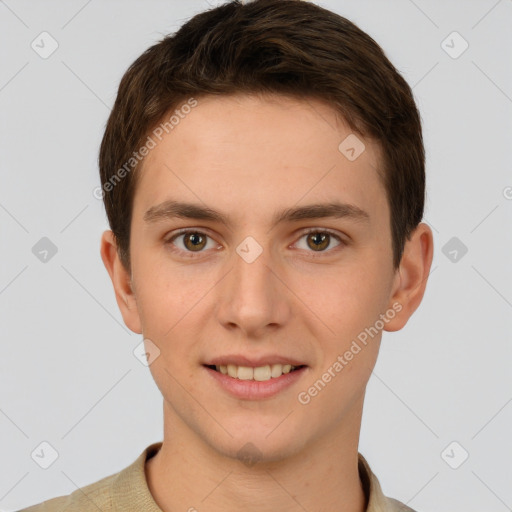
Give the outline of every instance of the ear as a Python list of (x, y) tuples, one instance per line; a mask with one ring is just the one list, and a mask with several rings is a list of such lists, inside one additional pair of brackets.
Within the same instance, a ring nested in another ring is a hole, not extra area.
[(421, 302), (424, 295), (433, 257), (433, 235), (429, 226), (424, 223), (420, 223), (411, 235), (410, 239), (406, 241), (399, 269), (396, 271), (391, 299), (388, 308), (396, 311), (396, 316), (385, 324), (384, 331), (396, 331), (402, 329)]
[(127, 327), (135, 333), (142, 334), (141, 323), (136, 301), (136, 297), (132, 287), (131, 278), (130, 274), (121, 261), (119, 257), (115, 236), (111, 230), (108, 230), (103, 233), (101, 240), (101, 247), (100, 251), (103, 262), (109, 274), (113, 284), (117, 303)]

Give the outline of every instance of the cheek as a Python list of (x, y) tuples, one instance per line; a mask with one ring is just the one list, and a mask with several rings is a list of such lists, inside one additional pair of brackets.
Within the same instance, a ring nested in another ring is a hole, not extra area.
[(334, 335), (344, 338), (349, 334), (357, 334), (357, 330), (366, 327), (368, 323), (373, 323), (386, 303), (385, 287), (379, 281), (379, 272), (375, 265), (358, 263), (358, 264), (334, 267), (328, 272), (323, 271), (309, 276), (302, 275), (295, 280), (295, 287), (299, 291), (298, 295), (324, 323), (334, 331)]
[(197, 346), (204, 337), (204, 331), (209, 314), (208, 308), (210, 301), (208, 293), (218, 280), (211, 272), (195, 272), (192, 265), (170, 265), (168, 261), (158, 261), (155, 257), (151, 261), (148, 255), (147, 261), (138, 260), (138, 272), (136, 276), (137, 306), (141, 320), (144, 337), (152, 341), (159, 349), (159, 356), (150, 366), (154, 378), (157, 383), (173, 381), (172, 377), (179, 379), (180, 384), (187, 382), (187, 387), (192, 384), (194, 365), (197, 365)]
[(137, 293), (137, 305), (141, 318), (145, 334), (151, 334), (159, 339), (167, 339), (182, 324), (186, 324), (189, 319), (189, 313), (193, 310), (199, 313), (201, 300), (214, 283), (213, 276), (203, 273), (199, 275), (193, 270), (192, 266), (171, 264), (162, 256), (157, 255), (157, 257), (148, 254), (145, 258), (139, 257), (134, 266), (137, 270), (134, 276)]

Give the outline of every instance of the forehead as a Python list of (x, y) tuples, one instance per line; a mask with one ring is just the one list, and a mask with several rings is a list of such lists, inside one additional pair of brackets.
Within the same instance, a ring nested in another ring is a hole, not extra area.
[(335, 200), (354, 204), (374, 215), (381, 215), (387, 208), (385, 192), (377, 171), (380, 161), (380, 148), (377, 144), (353, 132), (340, 116), (326, 103), (313, 99), (302, 100), (278, 95), (237, 95), (227, 96), (208, 96), (197, 99), (197, 105), (191, 109), (184, 109), (177, 123), (159, 139), (153, 136), (156, 144), (146, 157), (141, 168), (135, 196), (134, 211), (146, 209), (170, 198), (204, 203), (218, 208), (249, 215), (251, 207), (254, 215), (256, 206), (274, 209), (301, 202), (308, 203)]

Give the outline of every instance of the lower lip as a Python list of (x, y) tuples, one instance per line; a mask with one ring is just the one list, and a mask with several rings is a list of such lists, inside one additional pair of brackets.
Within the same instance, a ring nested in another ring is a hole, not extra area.
[(233, 378), (228, 375), (223, 374), (206, 366), (203, 366), (222, 388), (235, 397), (241, 399), (250, 400), (254, 400), (270, 398), (296, 383), (303, 375), (308, 368), (305, 366), (276, 378), (272, 378), (266, 381), (244, 380)]

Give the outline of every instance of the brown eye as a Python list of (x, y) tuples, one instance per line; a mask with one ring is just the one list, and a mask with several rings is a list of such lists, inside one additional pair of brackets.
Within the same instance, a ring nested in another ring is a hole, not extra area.
[(330, 235), (326, 233), (319, 232), (315, 232), (307, 235), (307, 242), (308, 246), (314, 250), (322, 250), (329, 246), (330, 239)]
[(203, 249), (206, 244), (206, 238), (203, 234), (194, 232), (184, 234), (184, 244), (187, 249), (191, 251), (199, 251)]
[(191, 230), (183, 230), (170, 238), (164, 242), (172, 251), (182, 255), (191, 255), (191, 253), (206, 253), (208, 249), (215, 248), (216, 245), (214, 240), (209, 236), (202, 232)]
[(338, 246), (345, 245), (341, 237), (324, 229), (317, 229), (315, 230), (310, 230), (302, 235), (297, 243), (298, 248), (309, 252), (324, 253), (332, 252)]

